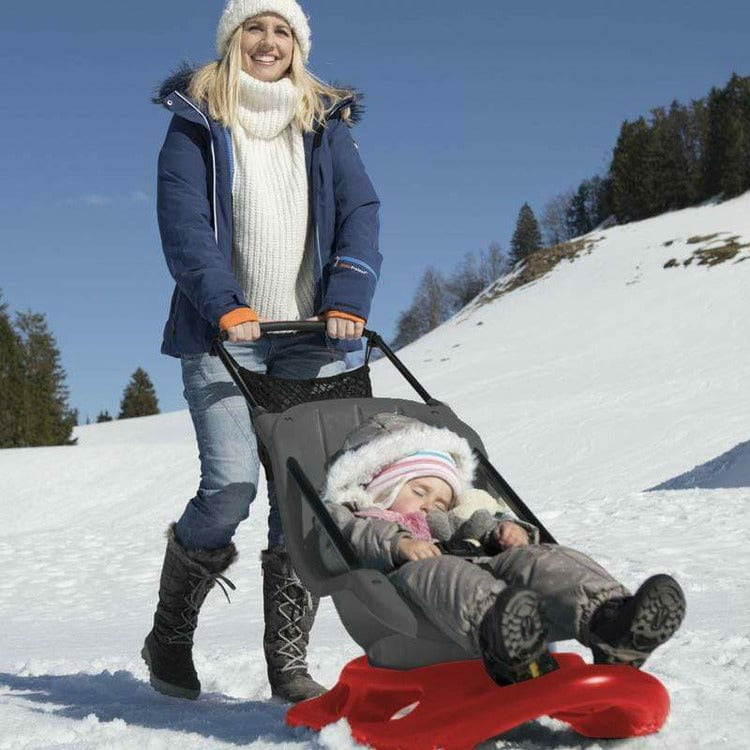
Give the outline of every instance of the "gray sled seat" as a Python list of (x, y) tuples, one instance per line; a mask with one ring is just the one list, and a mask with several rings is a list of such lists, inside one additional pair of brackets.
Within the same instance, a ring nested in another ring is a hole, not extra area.
[[(385, 575), (376, 570), (362, 569), (338, 556), (341, 573), (333, 573), (321, 554), (321, 533), (331, 547), (336, 548), (335, 535), (327, 532), (315, 509), (315, 497), (312, 503), (290, 470), (296, 461), (315, 491), (324, 485), (326, 466), (342, 446), (347, 435), (371, 416), (383, 412), (399, 413), (436, 426), (447, 427), (467, 439), (471, 446), (486, 455), (485, 448), (477, 434), (442, 403), (425, 404), (399, 399), (375, 398), (346, 398), (300, 404), (279, 413), (266, 412), (254, 415), (254, 425), (258, 438), (267, 451), (275, 484), (282, 524), (291, 561), (303, 583), (317, 596), (331, 595), (342, 622), (350, 635), (365, 651), (371, 666), (406, 669), (448, 661), (474, 658), (428, 622), (422, 613), (403, 600)], [(480, 472), (474, 484), (497, 495)]]

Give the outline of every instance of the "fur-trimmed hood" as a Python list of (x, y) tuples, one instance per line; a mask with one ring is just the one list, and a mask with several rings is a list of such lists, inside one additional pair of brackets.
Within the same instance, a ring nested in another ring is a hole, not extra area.
[(322, 495), (325, 502), (354, 504), (359, 509), (373, 505), (372, 500), (364, 488), (372, 479), (378, 471), (396, 460), (420, 450), (435, 450), (450, 454), (454, 459), (465, 490), (471, 486), (476, 466), (476, 460), (467, 441), (449, 429), (432, 426), (403, 415), (388, 412), (375, 415), (348, 436), (341, 450), (333, 459), (328, 469), (326, 481)]
[[(189, 84), (198, 67), (190, 63), (183, 62), (178, 68), (165, 78), (156, 89), (152, 98), (152, 103), (165, 106), (168, 97), (176, 91), (187, 97)], [(353, 87), (336, 84), (331, 84), (336, 88), (345, 89), (348, 93), (346, 99), (334, 108), (330, 115), (344, 107), (349, 107), (351, 112), (349, 123), (354, 125), (360, 122), (364, 115), (365, 108), (363, 102), (363, 94)]]
[(176, 91), (187, 96), (188, 87), (197, 67), (187, 62), (183, 62), (171, 73), (166, 77), (156, 89), (152, 99), (152, 103), (164, 105), (169, 95)]

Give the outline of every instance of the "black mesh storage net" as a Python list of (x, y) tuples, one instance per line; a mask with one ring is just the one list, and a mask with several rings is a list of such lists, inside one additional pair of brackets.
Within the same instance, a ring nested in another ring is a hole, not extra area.
[(239, 373), (259, 406), (270, 412), (278, 413), (299, 404), (316, 401), (345, 398), (372, 397), (369, 364), (333, 376), (311, 379), (286, 379), (253, 372), (237, 366)]

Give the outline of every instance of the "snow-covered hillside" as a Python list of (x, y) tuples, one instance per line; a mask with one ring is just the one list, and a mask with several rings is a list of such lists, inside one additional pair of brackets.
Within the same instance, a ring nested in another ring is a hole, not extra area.
[[(493, 461), (560, 542), (588, 551), (631, 586), (657, 570), (673, 573), (682, 583), (688, 596), (688, 614), (682, 630), (646, 666), (669, 688), (674, 706), (661, 734), (628, 742), (632, 748), (745, 748), (750, 641), (749, 532), (750, 398), (747, 320), (750, 265), (747, 247), (719, 265), (683, 264), (697, 249), (750, 242), (749, 194), (725, 203), (686, 210), (592, 234), (592, 249), (532, 284), (469, 308), (401, 353), (407, 365), (434, 396), (444, 400), (483, 436)], [(0, 451), (0, 749), (92, 748), (352, 748), (345, 724), (316, 734), (284, 727), (285, 707), (269, 702), (261, 647), (262, 627), (259, 554), (265, 539), (266, 502), (260, 498), (236, 538), (241, 558), (229, 574), (238, 587), (231, 604), (213, 593), (203, 610), (196, 640), (197, 663), (205, 691), (199, 702), (182, 702), (153, 693), (138, 653), (154, 608), (166, 526), (193, 493), (198, 479), (197, 451), (186, 411), (149, 418), (79, 427), (77, 447)], [(342, 665), (360, 653), (338, 622), (330, 603), (324, 603), (312, 635), (311, 672), (331, 686)], [(550, 719), (519, 728), (495, 743), (502, 748), (596, 748), (602, 744), (584, 740)], [(373, 381), (378, 395), (417, 397), (385, 359), (373, 365)]]

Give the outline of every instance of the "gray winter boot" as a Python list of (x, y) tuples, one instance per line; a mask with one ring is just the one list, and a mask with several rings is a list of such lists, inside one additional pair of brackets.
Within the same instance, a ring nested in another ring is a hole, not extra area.
[(681, 625), (686, 611), (685, 595), (679, 583), (669, 575), (659, 574), (647, 579), (633, 596), (613, 598), (599, 606), (592, 616), (589, 624), (590, 642), (595, 664), (627, 664), (640, 668), (653, 650), (671, 638)]
[(195, 699), (199, 696), (201, 687), (194, 666), (192, 656), (193, 635), (197, 625), (199, 611), (208, 593), (217, 581), (226, 595), (223, 583), (233, 589), (235, 585), (221, 575), (237, 557), (237, 551), (233, 543), (221, 549), (186, 551), (175, 537), (175, 525), (171, 524), (167, 533), (167, 546), (160, 579), (159, 597), (152, 630), (147, 636), (141, 654), (149, 669), (151, 685), (159, 692), (175, 697)]
[(499, 685), (508, 685), (538, 677), (558, 669), (558, 665), (550, 655), (547, 646), (547, 631), (544, 622), (544, 608), (535, 591), (520, 587), (508, 587), (501, 592), (480, 623), (479, 642), (483, 664), (489, 676)]
[(327, 690), (311, 678), (305, 661), (310, 632), (319, 603), (302, 584), (292, 566), (287, 552), (282, 548), (273, 548), (261, 552), (262, 567), (265, 629), (263, 642), (268, 671), (268, 677), (273, 696), (295, 703), (322, 695)]

